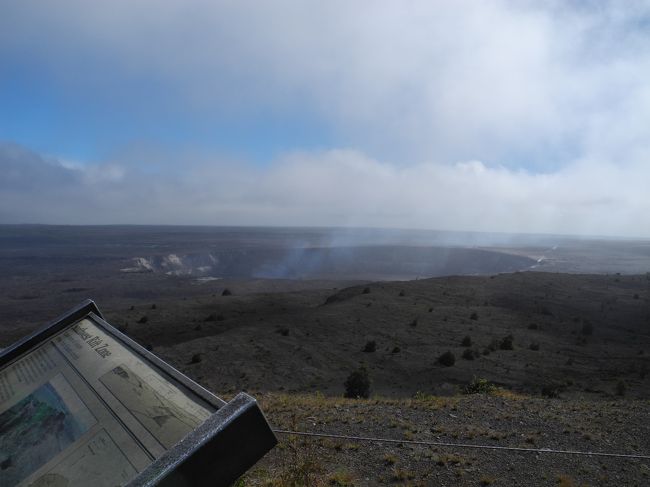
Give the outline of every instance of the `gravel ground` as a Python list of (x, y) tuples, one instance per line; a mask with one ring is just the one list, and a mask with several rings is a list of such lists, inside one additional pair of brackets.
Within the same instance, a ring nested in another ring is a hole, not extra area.
[[(379, 398), (356, 400), (316, 395), (289, 395), (267, 394), (259, 397), (270, 423), (276, 428), (297, 431), (324, 432), (342, 435), (379, 437), (403, 440), (415, 440), (600, 452), (650, 454), (650, 401), (629, 400), (595, 401), (534, 398), (501, 390), (493, 393), (446, 397), (424, 397), (400, 400)], [(446, 486), (467, 485), (524, 486), (539, 485), (558, 486), (609, 485), (642, 486), (650, 484), (650, 460), (582, 456), (546, 453), (501, 451), (412, 445), (407, 443), (380, 443), (339, 439), (298, 437), (281, 434), (279, 445), (242, 479), (241, 485), (437, 485)]]

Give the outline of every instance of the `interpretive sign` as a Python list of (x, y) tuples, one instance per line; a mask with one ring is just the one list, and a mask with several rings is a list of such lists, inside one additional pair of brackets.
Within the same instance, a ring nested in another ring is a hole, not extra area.
[(123, 335), (105, 322), (93, 302), (87, 302), (68, 314), (0, 353), (0, 486), (45, 486), (188, 485), (228, 485), (275, 445), (276, 440), (254, 399), (242, 393), (228, 404), (210, 393)]

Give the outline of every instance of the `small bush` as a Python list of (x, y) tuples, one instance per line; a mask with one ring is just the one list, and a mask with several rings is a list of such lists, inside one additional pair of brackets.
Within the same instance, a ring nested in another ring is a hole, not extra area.
[(403, 290), (401, 290), (398, 295), (400, 297), (404, 297), (405, 295), (405, 291)]
[(538, 329), (538, 325), (536, 323), (532, 323), (528, 325), (528, 329), (531, 330), (536, 330)]
[(474, 377), (472, 381), (466, 386), (465, 391), (466, 394), (471, 394), (488, 393), (493, 392), (495, 388), (494, 384), (490, 383), (487, 379)]
[(478, 320), (478, 315), (475, 311), (470, 314), (470, 319), (473, 320)]
[(408, 324), (412, 327), (416, 327), (418, 323), (418, 319), (416, 318), (414, 319)]
[(224, 296), (231, 296), (232, 294), (232, 292), (227, 288), (225, 288), (222, 293), (221, 295)]
[(466, 336), (462, 339), (461, 344), (461, 346), (466, 347), (471, 347), (472, 345), (472, 341), (470, 336)]
[(589, 321), (585, 321), (583, 324), (582, 328), (581, 333), (586, 336), (589, 336), (593, 334), (593, 326)]
[(513, 350), (514, 348), (513, 341), (514, 339), (512, 335), (508, 335), (502, 339), (498, 347), (502, 350)]
[(500, 342), (495, 338), (496, 339), (492, 339), (487, 348), (488, 350), (493, 352), (494, 351), (498, 350), (500, 345)]
[(448, 351), (444, 353), (438, 358), (438, 363), (446, 367), (449, 367), (454, 365), (456, 360), (455, 355), (450, 351)]
[(625, 395), (627, 387), (626, 386), (625, 382), (621, 380), (619, 380), (616, 386), (616, 394), (621, 397)]
[(633, 299), (637, 300), (639, 299), (639, 295), (640, 294), (636, 293), (633, 295)]
[(345, 388), (345, 397), (350, 398), (369, 398), (370, 386), (371, 383), (368, 372), (366, 368), (363, 366), (350, 374), (344, 384)]
[(397, 457), (394, 455), (390, 454), (386, 454), (383, 458), (384, 463), (386, 466), (390, 466), (394, 465), (397, 461)]
[(362, 292), (362, 294), (368, 294), (370, 293), (370, 289), (369, 287), (365, 287)]
[(192, 364), (196, 364), (201, 362), (202, 361), (202, 357), (200, 353), (197, 353), (192, 356), (190, 363)]
[(473, 350), (469, 348), (468, 348), (463, 351), (462, 358), (468, 360), (474, 360), (474, 359), (479, 357), (480, 355), (478, 351)]
[(151, 307), (152, 310), (158, 309), (157, 308), (156, 304), (152, 304)]
[(535, 343), (531, 343), (529, 347), (531, 351), (539, 351), (540, 347), (539, 343), (533, 342)]
[(376, 350), (376, 342), (373, 340), (367, 342), (364, 347), (363, 352), (370, 353), (374, 353)]
[(136, 322), (142, 324), (146, 324), (148, 321), (148, 317), (145, 315), (143, 316)]
[(396, 346), (392, 349), (392, 353), (395, 354), (400, 352), (401, 351), (400, 347)]
[(552, 384), (548, 384), (548, 385), (543, 386), (541, 392), (542, 395), (548, 398), (557, 398), (559, 397), (560, 389), (557, 385)]
[(275, 331), (279, 334), (286, 337), (287, 336), (291, 333), (290, 332), (289, 328), (284, 327), (280, 327)]

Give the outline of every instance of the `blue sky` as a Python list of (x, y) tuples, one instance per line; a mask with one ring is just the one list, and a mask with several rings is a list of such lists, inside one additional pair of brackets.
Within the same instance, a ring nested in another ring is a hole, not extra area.
[[(50, 3), (10, 0), (0, 5), (0, 172), (0, 222), (386, 226), (470, 230), (650, 236), (650, 228), (640, 223), (650, 211), (647, 183), (650, 179), (650, 63), (647, 1), (597, 2), (474, 0), (393, 2), (191, 1), (90, 2), (65, 0)], [(24, 183), (39, 180), (45, 187)]]

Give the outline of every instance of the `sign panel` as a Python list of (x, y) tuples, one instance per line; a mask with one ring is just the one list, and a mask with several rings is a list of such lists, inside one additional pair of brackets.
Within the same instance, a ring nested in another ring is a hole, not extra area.
[[(224, 403), (168, 366), (160, 368), (159, 360), (117, 332), (95, 315), (90, 313), (37, 343), (24, 353), (0, 368), (0, 474), (2, 486), (49, 487), (83, 485), (96, 487), (126, 485), (162, 457), (190, 433), (214, 414)], [(191, 457), (194, 448), (186, 445), (181, 455)]]

